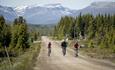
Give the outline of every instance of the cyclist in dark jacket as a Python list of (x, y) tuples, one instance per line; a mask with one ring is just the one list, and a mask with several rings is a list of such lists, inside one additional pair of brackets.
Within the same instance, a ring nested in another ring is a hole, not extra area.
[(67, 43), (68, 42), (64, 41), (61, 43), (63, 56), (67, 55), (66, 54)]

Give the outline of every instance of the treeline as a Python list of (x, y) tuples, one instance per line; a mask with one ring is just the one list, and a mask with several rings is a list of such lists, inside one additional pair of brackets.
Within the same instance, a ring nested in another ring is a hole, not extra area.
[(55, 26), (54, 31), (54, 36), (58, 38), (58, 39), (62, 39), (64, 36), (68, 36), (70, 40), (71, 39), (75, 39), (73, 38), (81, 39), (85, 39), (92, 42), (93, 43), (94, 43), (101, 48), (114, 47), (115, 49), (115, 15), (110, 15), (104, 14), (106, 15), (100, 15), (100, 14), (96, 16), (94, 16), (90, 14), (82, 15), (81, 14), (75, 18), (67, 16), (61, 18), (61, 19), (57, 26)]
[(55, 25), (51, 24), (29, 24), (29, 29), (36, 31), (40, 31), (38, 32), (39, 36), (51, 36), (53, 33), (53, 29)]
[(5, 49), (3, 48), (7, 47), (8, 51), (9, 54), (13, 55), (13, 56), (21, 53), (25, 51), (26, 51), (26, 49), (30, 47), (30, 42), (32, 42), (31, 38), (32, 39), (33, 37), (33, 40), (36, 40), (37, 38), (36, 34), (37, 35), (35, 32), (33, 34), (30, 30), (29, 32), (28, 26), (25, 19), (24, 18), (20, 16), (20, 17), (15, 19), (13, 23), (14, 24), (6, 24), (6, 22), (3, 16), (0, 16), (0, 53), (1, 57), (4, 57), (5, 53)]
[(39, 30), (31, 29), (30, 30), (29, 38), (30, 36), (29, 40), (30, 38), (30, 43), (33, 43), (34, 41), (41, 40), (41, 36), (40, 32), (37, 31)]

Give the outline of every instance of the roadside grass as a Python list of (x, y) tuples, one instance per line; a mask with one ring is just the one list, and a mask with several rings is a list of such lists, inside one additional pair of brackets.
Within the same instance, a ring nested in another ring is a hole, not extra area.
[(92, 44), (92, 42), (90, 41), (84, 40), (85, 41), (83, 41), (83, 40), (79, 41), (80, 45), (84, 45), (86, 47), (80, 48), (80, 53), (83, 55), (85, 55), (92, 58), (103, 59), (109, 60), (115, 63), (115, 54), (113, 50), (113, 48), (100, 48), (95, 44), (97, 43), (93, 43), (93, 47)]
[[(31, 44), (33, 45), (23, 54), (17, 57), (12, 57), (10, 58), (12, 62), (12, 65), (10, 65), (6, 57), (5, 59), (2, 58), (1, 60), (2, 62), (0, 62), (0, 70), (32, 70), (34, 63), (36, 59), (36, 56), (39, 54), (41, 46), (40, 47), (41, 43), (33, 43), (35, 44)], [(3, 60), (4, 61), (2, 61), (2, 60)]]
[(113, 58), (114, 60), (115, 56), (115, 53), (112, 52), (112, 49), (107, 48), (109, 49), (103, 48), (105, 49), (95, 48), (81, 48), (80, 50), (82, 53), (83, 54), (87, 55), (93, 58), (106, 59), (112, 59)]
[[(102, 48), (98, 47), (98, 46), (94, 41), (93, 44), (91, 40), (79, 40), (78, 42), (80, 46), (79, 53), (82, 55), (90, 57), (90, 58), (103, 59), (111, 61), (115, 63), (115, 54), (114, 50), (115, 48)], [(73, 40), (69, 40), (68, 43), (69, 47), (73, 49), (74, 49), (74, 47), (75, 41)]]

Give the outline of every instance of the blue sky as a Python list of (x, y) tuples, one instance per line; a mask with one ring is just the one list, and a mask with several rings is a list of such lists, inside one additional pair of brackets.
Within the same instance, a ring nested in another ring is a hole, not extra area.
[(0, 0), (0, 5), (8, 6), (13, 7), (25, 5), (32, 5), (36, 4), (41, 5), (47, 4), (60, 3), (64, 6), (72, 9), (81, 9), (89, 5), (90, 5), (90, 3), (98, 1), (111, 1), (115, 2), (115, 0)]

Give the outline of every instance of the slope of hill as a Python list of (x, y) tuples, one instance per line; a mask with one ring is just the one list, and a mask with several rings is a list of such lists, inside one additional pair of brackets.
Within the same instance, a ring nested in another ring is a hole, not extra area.
[(80, 12), (83, 14), (85, 14), (89, 13), (95, 15), (93, 16), (100, 14), (104, 14), (102, 15), (107, 14), (111, 14), (111, 15), (115, 14), (115, 2), (93, 2), (91, 5), (83, 9), (77, 11), (76, 13), (78, 16)]
[(13, 19), (17, 17), (16, 11), (13, 11), (15, 10), (11, 7), (1, 6), (0, 4), (0, 15), (4, 16), (6, 20), (11, 21), (15, 20)]

